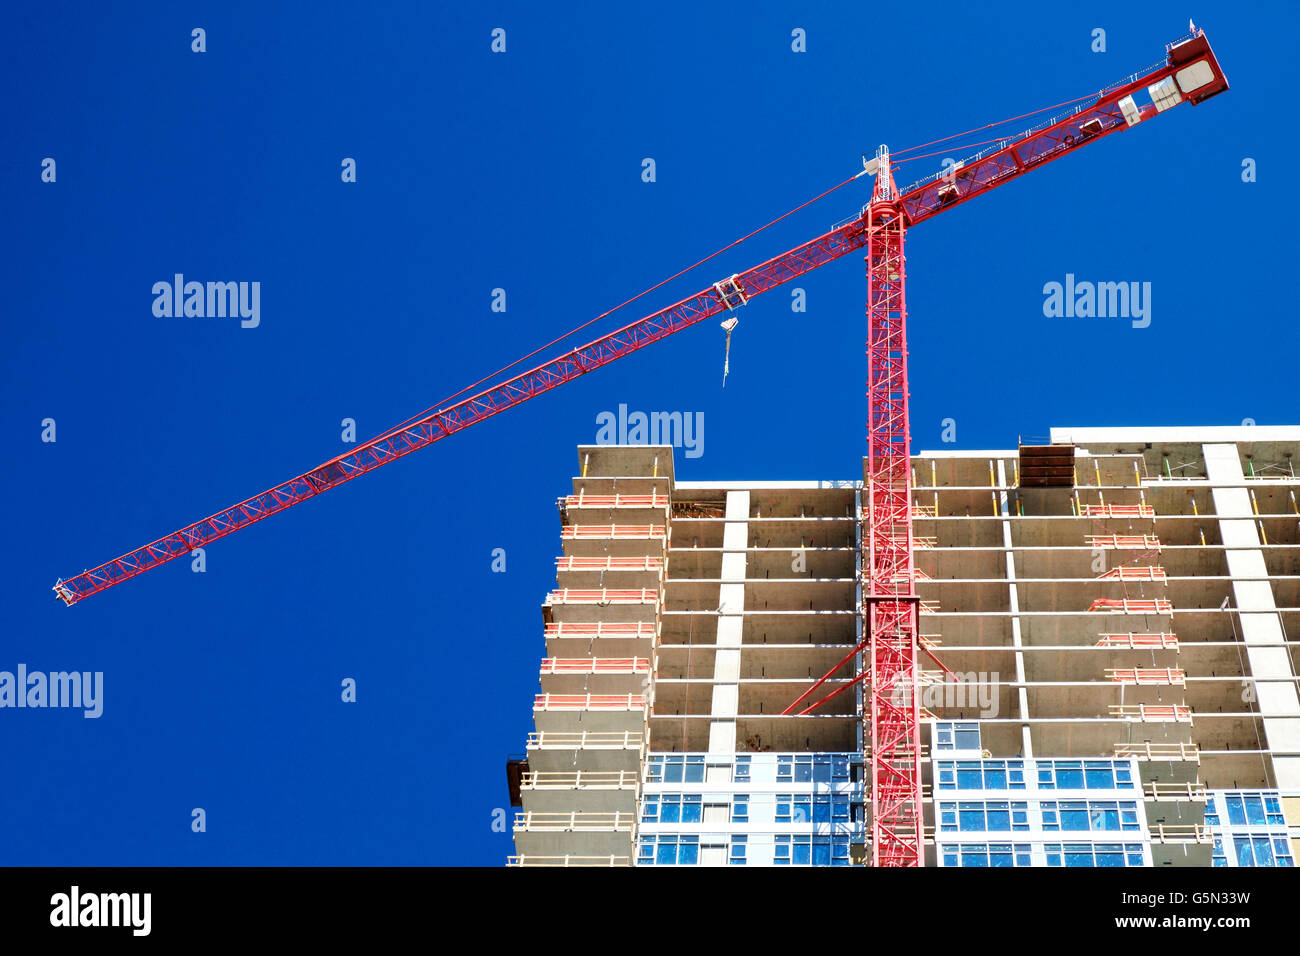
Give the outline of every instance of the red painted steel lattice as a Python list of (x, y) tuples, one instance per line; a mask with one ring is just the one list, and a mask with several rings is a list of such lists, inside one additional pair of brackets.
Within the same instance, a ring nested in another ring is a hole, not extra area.
[(867, 276), (868, 451), (866, 476), (868, 505), (864, 533), (863, 583), (864, 611), (869, 650), (868, 677), (873, 859), (876, 866), (920, 866), (922, 826), (917, 639), (919, 628), (912, 550), (904, 244), (905, 226), (892, 184), (887, 155), (883, 153), (868, 217)]

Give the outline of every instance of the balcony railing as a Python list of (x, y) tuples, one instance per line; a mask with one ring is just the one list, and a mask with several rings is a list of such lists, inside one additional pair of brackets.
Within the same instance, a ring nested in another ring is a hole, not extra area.
[(1191, 782), (1179, 783), (1171, 782), (1149, 781), (1143, 785), (1144, 795), (1148, 798), (1155, 800), (1182, 799), (1203, 801), (1208, 798), (1208, 790), (1205, 784), (1200, 782)]
[(572, 637), (587, 637), (591, 638), (610, 637), (654, 638), (656, 625), (645, 622), (615, 623), (602, 622), (565, 622), (545, 624), (545, 636), (549, 638)]
[(589, 507), (666, 508), (670, 502), (668, 496), (655, 494), (645, 495), (593, 495), (580, 494), (566, 496), (563, 500), (567, 507)]
[(521, 855), (508, 856), (507, 863), (508, 867), (580, 867), (627, 866), (631, 865), (631, 857), (614, 855), (603, 856), (564, 855), (560, 856)]
[(635, 771), (575, 771), (571, 772), (551, 771), (530, 771), (522, 774), (521, 789), (528, 790), (636, 790), (639, 784), (639, 774)]
[(1213, 835), (1209, 828), (1201, 824), (1170, 825), (1162, 824), (1152, 824), (1150, 828), (1152, 843), (1213, 843)]
[(650, 556), (626, 557), (590, 557), (570, 556), (557, 558), (556, 563), (557, 571), (659, 571), (663, 565), (663, 558)]
[(631, 831), (637, 815), (632, 812), (544, 812), (530, 811), (518, 813), (515, 818), (514, 830), (537, 832), (606, 832)]
[(644, 731), (606, 732), (579, 732), (535, 731), (528, 734), (527, 750), (566, 750), (570, 749), (583, 750), (641, 750), (644, 738)]
[(1088, 612), (1148, 613), (1165, 614), (1171, 614), (1173, 610), (1172, 603), (1165, 599), (1143, 600), (1115, 599), (1095, 599), (1088, 608)]
[(641, 539), (662, 538), (665, 534), (665, 525), (565, 525), (562, 529), (562, 539)]
[(557, 589), (550, 592), (547, 598), (547, 604), (592, 604), (597, 605), (626, 604), (651, 604), (659, 601), (659, 593), (657, 589)]
[(1083, 504), (1081, 508), (1081, 516), (1088, 517), (1123, 518), (1146, 517), (1155, 517), (1155, 509), (1147, 504), (1127, 505), (1101, 504), (1097, 505)]
[(1146, 581), (1167, 582), (1165, 568), (1157, 566), (1120, 566), (1107, 571), (1099, 576), (1100, 580)]
[(1101, 647), (1143, 649), (1179, 649), (1179, 640), (1174, 633), (1109, 633), (1100, 635), (1097, 646)]
[(543, 658), (540, 671), (541, 675), (572, 674), (586, 675), (609, 674), (619, 675), (634, 674), (648, 674), (650, 669), (649, 659), (640, 658), (579, 658), (573, 659)]
[(1125, 668), (1115, 669), (1107, 668), (1106, 673), (1109, 678), (1116, 683), (1134, 685), (1168, 685), (1185, 686), (1185, 672), (1178, 668)]
[(577, 711), (592, 710), (615, 711), (636, 711), (645, 709), (645, 696), (637, 694), (610, 695), (576, 694), (535, 694), (534, 711)]
[(1199, 749), (1195, 744), (1183, 743), (1122, 742), (1114, 745), (1113, 753), (1117, 757), (1133, 757), (1146, 760), (1181, 760), (1199, 763)]
[(1157, 705), (1137, 704), (1135, 705), (1111, 705), (1108, 710), (1111, 716), (1126, 720), (1145, 722), (1167, 722), (1192, 723), (1192, 709), (1185, 705)]
[(1160, 551), (1160, 538), (1155, 535), (1124, 535), (1110, 534), (1108, 535), (1087, 535), (1086, 540), (1088, 545), (1095, 548), (1119, 550), (1141, 550)]

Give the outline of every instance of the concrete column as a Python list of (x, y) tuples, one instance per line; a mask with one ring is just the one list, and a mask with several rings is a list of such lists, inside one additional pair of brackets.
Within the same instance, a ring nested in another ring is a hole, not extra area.
[[(1236, 444), (1205, 444), (1203, 450), (1216, 513), (1223, 542), (1250, 675), (1258, 679), (1254, 684), (1268, 749), (1294, 753), (1300, 750), (1300, 706), (1290, 658), (1282, 644), (1284, 637), (1271, 586)], [(1285, 794), (1300, 794), (1300, 756), (1273, 755), (1275, 786)]]
[(1018, 705), (1020, 718), (1025, 721), (1022, 725), (1022, 756), (1027, 759), (1033, 759), (1031, 732), (1028, 720), (1028, 700), (1018, 601), (1009, 496), (1006, 490), (1007, 482), (1005, 462), (999, 458), (996, 465), (997, 480), (1001, 489), (998, 494), (1005, 553), (1006, 573), (1009, 590), (1009, 606), (1013, 645), (1015, 649), (1015, 679), (1018, 684)]
[(743, 491), (728, 491), (726, 502), (713, 691), (709, 743), (709, 753), (731, 754), (736, 752), (736, 737), (741, 646), (742, 642), (750, 493)]

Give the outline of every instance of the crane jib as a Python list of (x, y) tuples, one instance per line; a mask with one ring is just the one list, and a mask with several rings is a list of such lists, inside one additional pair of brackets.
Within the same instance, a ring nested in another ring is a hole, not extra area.
[[(869, 237), (864, 216), (859, 216), (813, 240), (531, 370), (366, 443), (356, 450), (91, 570), (57, 581), (52, 590), (68, 606), (337, 486), (717, 314), (734, 309), (752, 297), (864, 246)], [(1102, 91), (1093, 102), (1010, 139), (902, 191), (897, 200), (908, 227), (969, 200), (1109, 134), (1144, 121), (1185, 100), (1195, 105), (1227, 89), (1228, 83), (1202, 31), (1197, 31), (1166, 46), (1166, 59), (1155, 68), (1136, 74)], [(890, 174), (886, 152), (884, 170), (877, 170), (877, 179)]]

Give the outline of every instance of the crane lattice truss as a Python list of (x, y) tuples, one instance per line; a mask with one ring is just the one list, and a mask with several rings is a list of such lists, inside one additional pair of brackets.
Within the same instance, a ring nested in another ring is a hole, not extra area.
[[(755, 296), (858, 249), (866, 248), (868, 404), (867, 494), (862, 565), (864, 640), (783, 712), (802, 716), (860, 683), (869, 702), (873, 864), (880, 866), (917, 866), (923, 862), (920, 754), (919, 651), (933, 657), (919, 641), (919, 610), (912, 556), (904, 247), (906, 230), (1108, 135), (1135, 126), (1186, 100), (1194, 105), (1228, 89), (1228, 83), (1202, 31), (1193, 32), (1167, 45), (1163, 61), (1104, 89), (1067, 111), (899, 191), (885, 146), (863, 171), (877, 175), (872, 197), (859, 216), (806, 243), (550, 361), (383, 434), (296, 477), (106, 563), (54, 584), (54, 592), (69, 606), (422, 448), (706, 319), (742, 306)], [(803, 703), (853, 660), (858, 674), (811, 704)]]
[(864, 530), (864, 612), (869, 651), (868, 684), (871, 769), (872, 837), (876, 865), (918, 865), (922, 857), (922, 823), (917, 645), (919, 625), (913, 574), (905, 291), (904, 218), (893, 192), (887, 152), (882, 146), (874, 194), (868, 210), (867, 279), (868, 450), (867, 465), (868, 512)]

